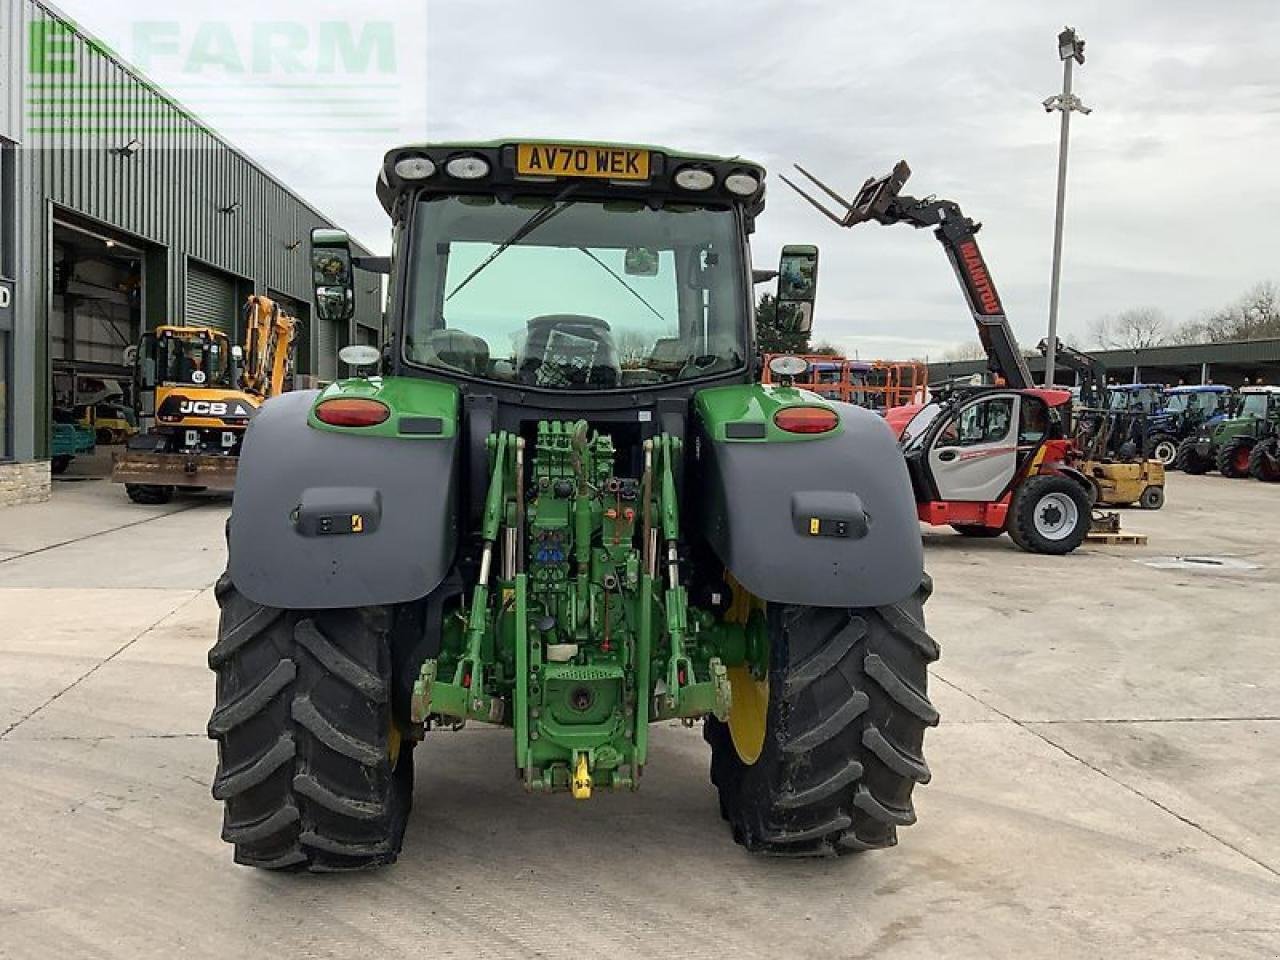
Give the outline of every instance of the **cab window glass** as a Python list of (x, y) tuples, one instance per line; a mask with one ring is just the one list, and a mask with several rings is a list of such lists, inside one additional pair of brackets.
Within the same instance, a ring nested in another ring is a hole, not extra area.
[(966, 446), (1003, 441), (1008, 437), (1013, 420), (1013, 397), (996, 397), (973, 404), (962, 410), (958, 419), (958, 436), (956, 443), (961, 446)]
[(1019, 421), (1018, 442), (1023, 445), (1030, 444), (1038, 444), (1044, 439), (1049, 427), (1049, 419), (1047, 405), (1035, 398), (1027, 396), (1023, 398), (1019, 414)]

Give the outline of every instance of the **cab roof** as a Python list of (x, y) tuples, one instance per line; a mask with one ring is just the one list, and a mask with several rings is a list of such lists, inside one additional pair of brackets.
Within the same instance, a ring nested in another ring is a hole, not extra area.
[[(741, 204), (750, 222), (764, 209), (765, 171), (762, 165), (739, 156), (723, 156), (683, 151), (652, 144), (529, 138), (520, 137), (482, 141), (453, 141), (412, 143), (391, 150), (385, 155), (377, 184), (378, 199), (393, 220), (403, 220), (405, 200), (417, 192), (436, 193), (508, 194), (513, 193), (558, 195), (569, 182), (579, 183), (575, 197), (634, 197), (643, 199), (674, 197), (691, 202)], [(581, 155), (588, 151), (603, 154), (616, 152), (648, 154), (648, 177), (615, 179), (605, 174), (581, 175), (562, 171), (538, 175), (517, 170), (520, 147), (558, 150)], [(488, 172), (472, 180), (451, 176), (445, 167), (450, 161), (467, 156), (482, 158), (488, 165)], [(684, 189), (674, 181), (675, 174), (686, 167), (700, 168), (713, 174), (713, 185), (703, 190)], [(411, 157), (430, 160), (434, 171), (423, 177), (409, 180), (397, 174), (396, 164)], [(724, 181), (734, 173), (747, 173), (759, 183), (755, 193), (741, 196), (728, 190)]]
[(1280, 393), (1280, 386), (1272, 385), (1252, 385), (1250, 386), (1244, 386), (1240, 388), (1240, 393), (1245, 394), (1273, 394)]
[(1202, 384), (1198, 385), (1182, 385), (1167, 388), (1165, 392), (1169, 394), (1202, 393), (1230, 393), (1233, 389), (1228, 386), (1220, 384)]

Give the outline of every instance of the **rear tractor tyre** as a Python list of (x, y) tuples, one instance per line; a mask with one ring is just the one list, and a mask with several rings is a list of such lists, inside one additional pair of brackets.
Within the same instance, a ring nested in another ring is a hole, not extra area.
[(1254, 437), (1244, 436), (1236, 436), (1220, 446), (1216, 456), (1216, 465), (1220, 475), (1233, 479), (1244, 479), (1249, 477), (1250, 460), (1252, 452), (1257, 442)]
[(1084, 540), (1090, 528), (1092, 503), (1091, 493), (1073, 479), (1062, 475), (1046, 474), (1031, 477), (1017, 486), (1010, 505), (1008, 527), (1011, 538), (1019, 547), (1030, 552), (1054, 555), (1063, 555), (1074, 551)]
[(712, 749), (711, 778), (718, 790), (721, 812), (732, 828), (734, 839), (753, 852), (795, 857), (840, 854), (890, 846), (897, 842), (897, 828), (916, 822), (911, 797), (915, 785), (929, 782), (930, 773), (921, 753), (925, 728), (936, 725), (939, 716), (927, 697), (927, 665), (938, 658), (938, 646), (924, 629), (922, 605), (932, 587), (927, 578), (918, 592), (897, 604), (859, 610), (770, 604), (766, 612), (770, 645), (770, 671), (765, 681), (732, 679), (735, 700), (728, 724), (709, 718), (703, 732)]
[(170, 502), (174, 493), (174, 487), (170, 486), (142, 484), (126, 484), (126, 492), (130, 499), (135, 503), (147, 505), (161, 505)]
[(1250, 476), (1263, 482), (1280, 482), (1280, 439), (1274, 436), (1265, 439), (1256, 444), (1250, 456), (1249, 467)]
[(223, 839), (234, 845), (236, 863), (272, 870), (347, 871), (393, 863), (398, 856), (411, 803), (413, 782), (412, 742), (402, 741), (392, 716), (390, 630), (393, 610), (384, 607), (291, 611), (261, 606), (242, 596), (225, 573), (215, 588), (221, 611), (219, 638), (207, 660), (217, 674), (216, 704), (208, 725), (208, 735), (218, 742), (219, 762), (212, 795), (224, 803)]
[(1137, 504), (1143, 509), (1152, 510), (1158, 510), (1163, 506), (1165, 499), (1164, 491), (1162, 487), (1157, 487), (1153, 486), (1144, 488)]
[(1208, 457), (1203, 456), (1196, 450), (1197, 444), (1195, 437), (1191, 437), (1183, 440), (1179, 445), (1177, 454), (1175, 458), (1175, 467), (1188, 474), (1197, 476), (1205, 474), (1214, 467), (1213, 461)]
[(72, 458), (68, 455), (56, 455), (52, 457), (50, 469), (52, 475), (60, 475), (65, 473), (69, 466)]
[(995, 538), (1001, 536), (1004, 532), (1003, 528), (983, 526), (976, 524), (951, 524), (953, 530), (963, 536), (973, 538)]
[(1155, 459), (1167, 468), (1172, 466), (1177, 456), (1179, 445), (1175, 438), (1166, 434), (1154, 436), (1148, 441), (1146, 455), (1149, 459)]

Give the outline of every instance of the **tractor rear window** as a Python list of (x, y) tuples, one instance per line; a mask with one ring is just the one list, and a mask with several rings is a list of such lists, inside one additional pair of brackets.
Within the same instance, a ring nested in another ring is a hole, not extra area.
[(1260, 419), (1267, 419), (1268, 395), (1264, 393), (1243, 394), (1240, 412), (1240, 417), (1254, 417)]
[(732, 209), (669, 204), (657, 210), (641, 202), (530, 198), (503, 203), (492, 197), (436, 197), (420, 201), (414, 225), (412, 294), (405, 336), (406, 359), (415, 363), (486, 379), (551, 389), (586, 390), (641, 387), (732, 372), (745, 365), (746, 301), (739, 229)]

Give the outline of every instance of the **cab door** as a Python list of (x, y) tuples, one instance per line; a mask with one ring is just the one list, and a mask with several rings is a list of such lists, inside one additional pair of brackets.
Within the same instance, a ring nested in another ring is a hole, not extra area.
[(1016, 394), (996, 394), (976, 398), (960, 405), (933, 438), (926, 458), (940, 499), (947, 501), (991, 502), (999, 499), (1012, 480), (1018, 465), (1019, 455), (1016, 432), (1022, 398)]

